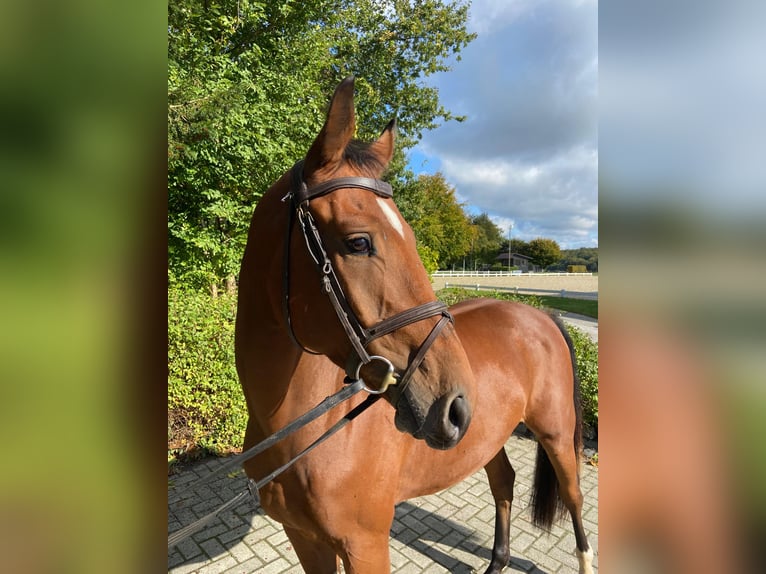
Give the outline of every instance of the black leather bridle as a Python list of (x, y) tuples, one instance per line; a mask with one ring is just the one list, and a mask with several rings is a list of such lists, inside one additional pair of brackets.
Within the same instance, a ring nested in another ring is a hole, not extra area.
[[(295, 164), (291, 170), (291, 191), (281, 200), (290, 202), (292, 207), (289, 211), (283, 273), (283, 309), (290, 338), (305, 352), (319, 354), (308, 349), (299, 342), (292, 325), (290, 309), (290, 245), (295, 219), (299, 222), (308, 251), (320, 275), (321, 289), (328, 297), (352, 347), (352, 352), (346, 364), (347, 381), (361, 380), (359, 372), (362, 366), (375, 361), (388, 364), (388, 375), (380, 388), (370, 388), (365, 384), (365, 390), (374, 394), (384, 393), (390, 384), (399, 384), (398, 394), (400, 398), (415, 372), (425, 358), (426, 353), (447, 323), (454, 322), (445, 305), (437, 300), (400, 312), (367, 329), (361, 324), (346, 298), (323, 244), (309, 207), (310, 200), (345, 188), (358, 188), (370, 191), (383, 198), (391, 198), (393, 194), (390, 184), (377, 179), (362, 177), (349, 177), (335, 178), (308, 188), (303, 177), (303, 159)], [(435, 316), (441, 316), (401, 376), (394, 373), (394, 366), (387, 358), (369, 354), (366, 348), (372, 341), (411, 324)]]

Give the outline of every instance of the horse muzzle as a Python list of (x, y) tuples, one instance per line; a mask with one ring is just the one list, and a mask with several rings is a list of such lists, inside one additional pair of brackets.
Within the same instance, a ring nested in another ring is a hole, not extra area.
[(424, 440), (429, 447), (440, 450), (446, 450), (454, 447), (462, 439), (470, 424), (472, 413), (471, 407), (463, 392), (458, 390), (441, 397), (425, 409), (408, 388), (397, 400), (396, 405), (395, 425), (399, 431), (411, 434), (414, 438)]

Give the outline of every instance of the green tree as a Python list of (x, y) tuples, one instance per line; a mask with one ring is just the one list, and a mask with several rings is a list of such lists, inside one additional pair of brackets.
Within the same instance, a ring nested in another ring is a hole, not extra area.
[(535, 263), (544, 269), (556, 262), (560, 259), (560, 249), (558, 243), (552, 239), (542, 238), (537, 238), (530, 241), (528, 245), (528, 252), (525, 254), (532, 258)]
[(569, 265), (584, 265), (589, 272), (598, 272), (598, 248), (579, 248), (570, 250), (561, 250), (561, 257), (559, 261), (549, 267), (548, 270), (565, 271)]
[(471, 217), (471, 222), (474, 232), (472, 242), (472, 254), (475, 261), (480, 264), (492, 265), (495, 261), (496, 257), (503, 247), (505, 240), (501, 230), (489, 217), (487, 213), (480, 213), (482, 214)]
[(511, 237), (511, 249), (512, 253), (518, 253), (516, 254), (526, 255), (531, 257), (530, 252), (529, 243), (523, 240), (516, 238)]
[[(439, 103), (437, 90), (424, 85), (423, 77), (448, 69), (447, 62), (475, 37), (466, 31), (467, 5), (461, 2), (444, 2), (433, 0), (395, 1), (384, 11), (376, 1), (320, 0), (271, 2), (247, 0), (179, 0), (168, 5), (168, 149), (169, 277), (172, 282), (215, 289), (225, 281), (231, 286), (243, 250), (252, 209), (265, 190), (307, 150), (323, 122), (324, 109), (335, 86), (344, 76), (357, 75), (358, 136), (362, 139), (374, 138), (393, 115), (398, 118), (400, 147), (406, 148), (418, 140), (423, 131), (455, 117)], [(400, 160), (391, 178), (399, 177), (406, 162)]]
[[(512, 237), (510, 243), (511, 253), (525, 255), (531, 257), (529, 245), (526, 241)], [(503, 263), (495, 258), (493, 261), (493, 270), (503, 270), (507, 269), (508, 261), (506, 258)], [(509, 250), (509, 243), (507, 238), (503, 238), (502, 246), (498, 253), (507, 254)]]
[(403, 216), (410, 224), (418, 241), (420, 248), (427, 247), (428, 252), (436, 261), (440, 267), (444, 267), (463, 258), (470, 253), (471, 241), (474, 236), (474, 229), (462, 206), (455, 197), (455, 189), (448, 184), (441, 172), (434, 175), (420, 175), (417, 179), (411, 180), (401, 187), (394, 197)]

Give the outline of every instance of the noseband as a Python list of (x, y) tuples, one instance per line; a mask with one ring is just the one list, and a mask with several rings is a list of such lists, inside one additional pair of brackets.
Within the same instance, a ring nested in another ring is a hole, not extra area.
[(369, 328), (362, 326), (346, 298), (323, 244), (309, 207), (311, 199), (345, 188), (358, 188), (368, 190), (383, 198), (391, 198), (393, 194), (390, 184), (377, 179), (361, 177), (345, 177), (332, 179), (308, 188), (303, 177), (303, 159), (295, 164), (291, 170), (291, 190), (281, 201), (290, 200), (292, 208), (289, 212), (283, 272), (283, 309), (291, 339), (305, 352), (319, 354), (306, 348), (299, 342), (292, 326), (289, 301), (290, 293), (289, 265), (292, 230), (297, 217), (309, 253), (320, 275), (322, 292), (328, 296), (352, 347), (352, 352), (347, 361), (346, 368), (347, 380), (360, 380), (361, 367), (374, 361), (387, 364), (388, 374), (381, 388), (373, 389), (364, 384), (364, 389), (373, 394), (383, 394), (391, 384), (397, 384), (397, 376), (390, 360), (384, 357), (369, 354), (366, 348), (371, 342), (406, 326), (434, 316), (442, 316), (424, 341), (402, 375), (398, 379), (398, 397), (402, 396), (414, 373), (423, 361), (428, 350), (448, 322), (454, 322), (445, 305), (438, 301), (423, 304), (396, 314)]

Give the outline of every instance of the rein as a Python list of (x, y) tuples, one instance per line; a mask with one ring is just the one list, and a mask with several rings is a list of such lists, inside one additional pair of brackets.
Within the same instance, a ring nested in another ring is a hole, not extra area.
[[(336, 433), (379, 399), (381, 395), (369, 395), (366, 399), (342, 418), (323, 434), (289, 461), (258, 481), (249, 478), (247, 488), (235, 497), (196, 521), (172, 533), (168, 538), (168, 550), (207, 525), (220, 513), (239, 504), (248, 496), (252, 496), (257, 506), (261, 505), (258, 490), (270, 482), (286, 470), (294, 463)], [(305, 426), (341, 403), (349, 399), (364, 389), (363, 381), (357, 380), (349, 383), (336, 393), (327, 397), (313, 408), (267, 438), (227, 461), (218, 468), (189, 485), (183, 491), (187, 492), (199, 488), (217, 476), (240, 466), (244, 463)]]
[[(168, 538), (168, 549), (172, 548), (208, 524), (220, 513), (237, 505), (250, 495), (260, 505), (258, 490), (273, 480), (297, 461), (341, 429), (377, 401), (390, 385), (398, 385), (397, 401), (401, 397), (427, 352), (448, 322), (454, 322), (445, 305), (438, 301), (429, 302), (398, 313), (369, 328), (363, 327), (347, 300), (324, 246), (309, 207), (310, 200), (343, 188), (362, 188), (385, 198), (391, 198), (393, 194), (390, 184), (376, 179), (357, 177), (336, 178), (309, 188), (303, 178), (303, 160), (294, 165), (291, 171), (291, 190), (281, 201), (291, 200), (288, 223), (283, 271), (283, 310), (289, 335), (295, 344), (306, 353), (321, 354), (306, 348), (299, 342), (292, 326), (289, 302), (290, 292), (290, 245), (295, 219), (299, 222), (308, 251), (319, 272), (322, 292), (328, 296), (352, 347), (352, 353), (347, 362), (345, 386), (281, 429), (193, 483), (183, 490), (188, 491), (204, 485), (214, 477), (239, 466), (363, 390), (369, 393), (368, 397), (296, 456), (258, 481), (249, 478), (247, 488), (235, 497), (193, 523), (173, 532)], [(369, 354), (366, 348), (372, 341), (413, 323), (435, 316), (441, 316), (401, 375), (394, 374), (394, 365), (387, 358)], [(381, 387), (376, 389), (368, 386), (360, 376), (361, 367), (374, 361), (384, 362), (388, 368), (388, 374)]]

